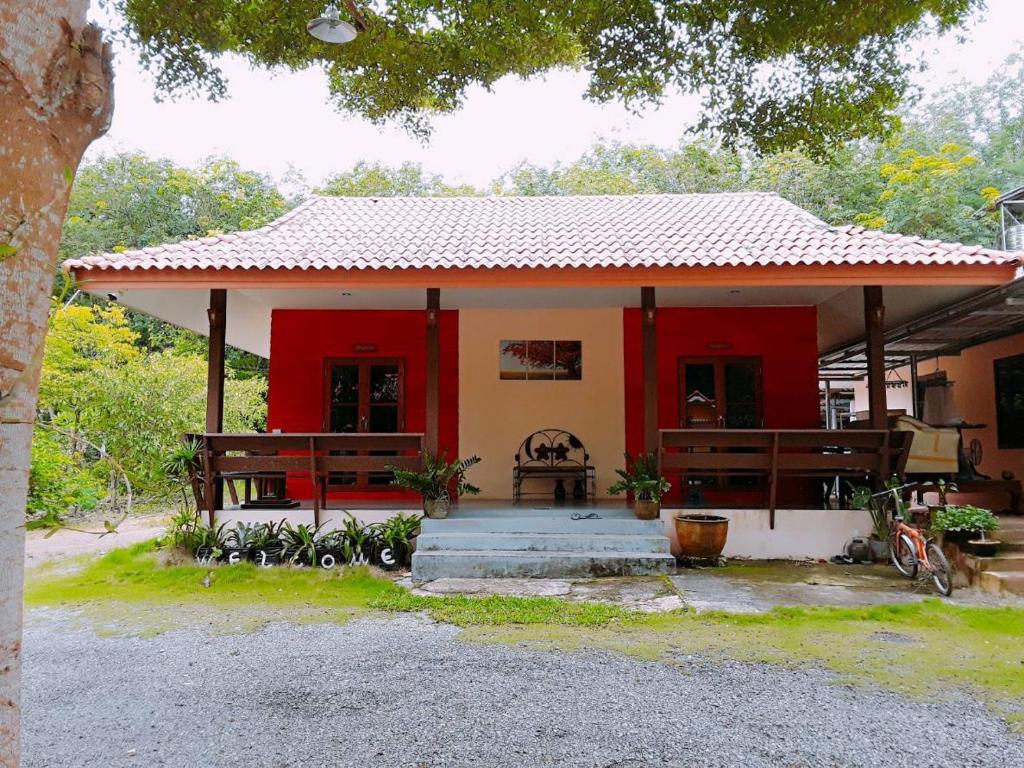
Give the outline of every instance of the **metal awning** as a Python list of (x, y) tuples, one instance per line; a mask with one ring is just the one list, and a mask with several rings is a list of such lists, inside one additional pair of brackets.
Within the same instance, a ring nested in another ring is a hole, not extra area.
[[(1024, 333), (1024, 276), (1009, 283), (983, 292), (885, 331), (885, 360), (887, 369), (898, 368), (923, 359), (947, 355), (956, 355), (966, 348), (1019, 333)], [(867, 372), (866, 341), (862, 338), (828, 350), (819, 356), (819, 377), (824, 380), (842, 380), (861, 379)]]

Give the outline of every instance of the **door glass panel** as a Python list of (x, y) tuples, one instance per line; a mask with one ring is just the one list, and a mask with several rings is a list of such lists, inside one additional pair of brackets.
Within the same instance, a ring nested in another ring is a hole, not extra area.
[(715, 365), (706, 363), (687, 363), (684, 368), (685, 386), (684, 398), (685, 414), (684, 426), (688, 428), (717, 428), (716, 377)]
[[(399, 370), (397, 365), (373, 365), (370, 369), (370, 388), (369, 395), (371, 403), (397, 403), (399, 399)], [(394, 430), (380, 430), (384, 431), (396, 431)]]
[(330, 414), (330, 418), (329, 431), (343, 433), (358, 431), (358, 405), (345, 405), (343, 406), (332, 406)]
[(359, 399), (359, 367), (355, 365), (334, 365), (331, 372), (331, 404), (357, 403)]
[(398, 405), (375, 405), (370, 408), (369, 425), (369, 431), (375, 433), (379, 432), (388, 433), (399, 431)]
[(753, 429), (761, 427), (758, 416), (758, 370), (755, 364), (748, 362), (729, 362), (724, 365), (725, 405), (725, 427), (736, 429)]

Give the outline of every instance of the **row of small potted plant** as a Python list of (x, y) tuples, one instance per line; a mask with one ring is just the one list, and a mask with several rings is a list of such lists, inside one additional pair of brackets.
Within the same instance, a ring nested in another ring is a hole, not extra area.
[(349, 513), (340, 528), (325, 530), (324, 525), (291, 524), (287, 521), (256, 523), (237, 522), (232, 528), (225, 524), (212, 528), (202, 523), (197, 514), (183, 511), (174, 518), (163, 541), (166, 547), (186, 549), (201, 563), (219, 561), (231, 564), (250, 562), (263, 566), (286, 564), (329, 568), (346, 564), (373, 564), (388, 569), (408, 566), (420, 527), (421, 516), (399, 513), (383, 523), (365, 525)]

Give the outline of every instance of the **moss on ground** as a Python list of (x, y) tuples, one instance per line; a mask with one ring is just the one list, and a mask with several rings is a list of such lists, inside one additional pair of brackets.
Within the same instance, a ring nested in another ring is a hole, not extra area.
[(909, 604), (859, 607), (782, 607), (763, 614), (694, 613), (681, 611), (659, 614), (636, 613), (609, 603), (572, 602), (550, 597), (466, 596), (417, 596), (366, 568), (331, 571), (286, 568), (260, 569), (250, 565), (205, 568), (192, 565), (161, 566), (152, 542), (113, 551), (98, 559), (82, 561), (77, 569), (48, 567), (31, 571), (25, 595), (28, 606), (73, 608), (100, 631), (148, 635), (184, 626), (220, 631), (250, 631), (269, 621), (340, 622), (376, 611), (424, 612), (436, 620), (463, 626), (465, 640), (556, 649), (598, 648), (671, 664), (690, 654), (795, 667), (807, 665), (828, 669), (854, 684), (876, 684), (915, 696), (944, 696), (961, 689), (980, 695), (1010, 719), (1024, 720), (1024, 609), (959, 606), (935, 599)]

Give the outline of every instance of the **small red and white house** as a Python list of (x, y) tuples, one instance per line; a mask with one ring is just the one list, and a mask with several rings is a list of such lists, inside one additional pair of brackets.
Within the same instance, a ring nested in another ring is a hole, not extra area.
[[(540, 430), (564, 430), (585, 447), (598, 500), (604, 499), (626, 452), (656, 451), (679, 432), (821, 430), (820, 355), (861, 341), (874, 428), (886, 429), (884, 330), (1013, 281), (1023, 254), (827, 224), (773, 193), (531, 197), (385, 198), (313, 197), (263, 228), (66, 262), (81, 289), (211, 337), (211, 403), (207, 432), (219, 432), (218, 389), (223, 363), (215, 348), (224, 343), (269, 358), (268, 431), (286, 434), (367, 433), (423, 434), (426, 445), (454, 455), (482, 457), (471, 478), (482, 489), (477, 506), (512, 509), (515, 457), (527, 437)], [(755, 556), (828, 556), (855, 532), (868, 533), (864, 512), (826, 509), (816, 480), (780, 479), (770, 502), (764, 477), (715, 472), (674, 482), (664, 508), (700, 505), (722, 507), (733, 522), (727, 553)], [(374, 472), (333, 477), (321, 515), (342, 509), (399, 508), (409, 500)], [(571, 502), (577, 484), (549, 478), (522, 486), (524, 507), (553, 505), (557, 484)], [(315, 494), (307, 479), (289, 479), (288, 494), (309, 504)], [(721, 442), (707, 452), (744, 453)]]

